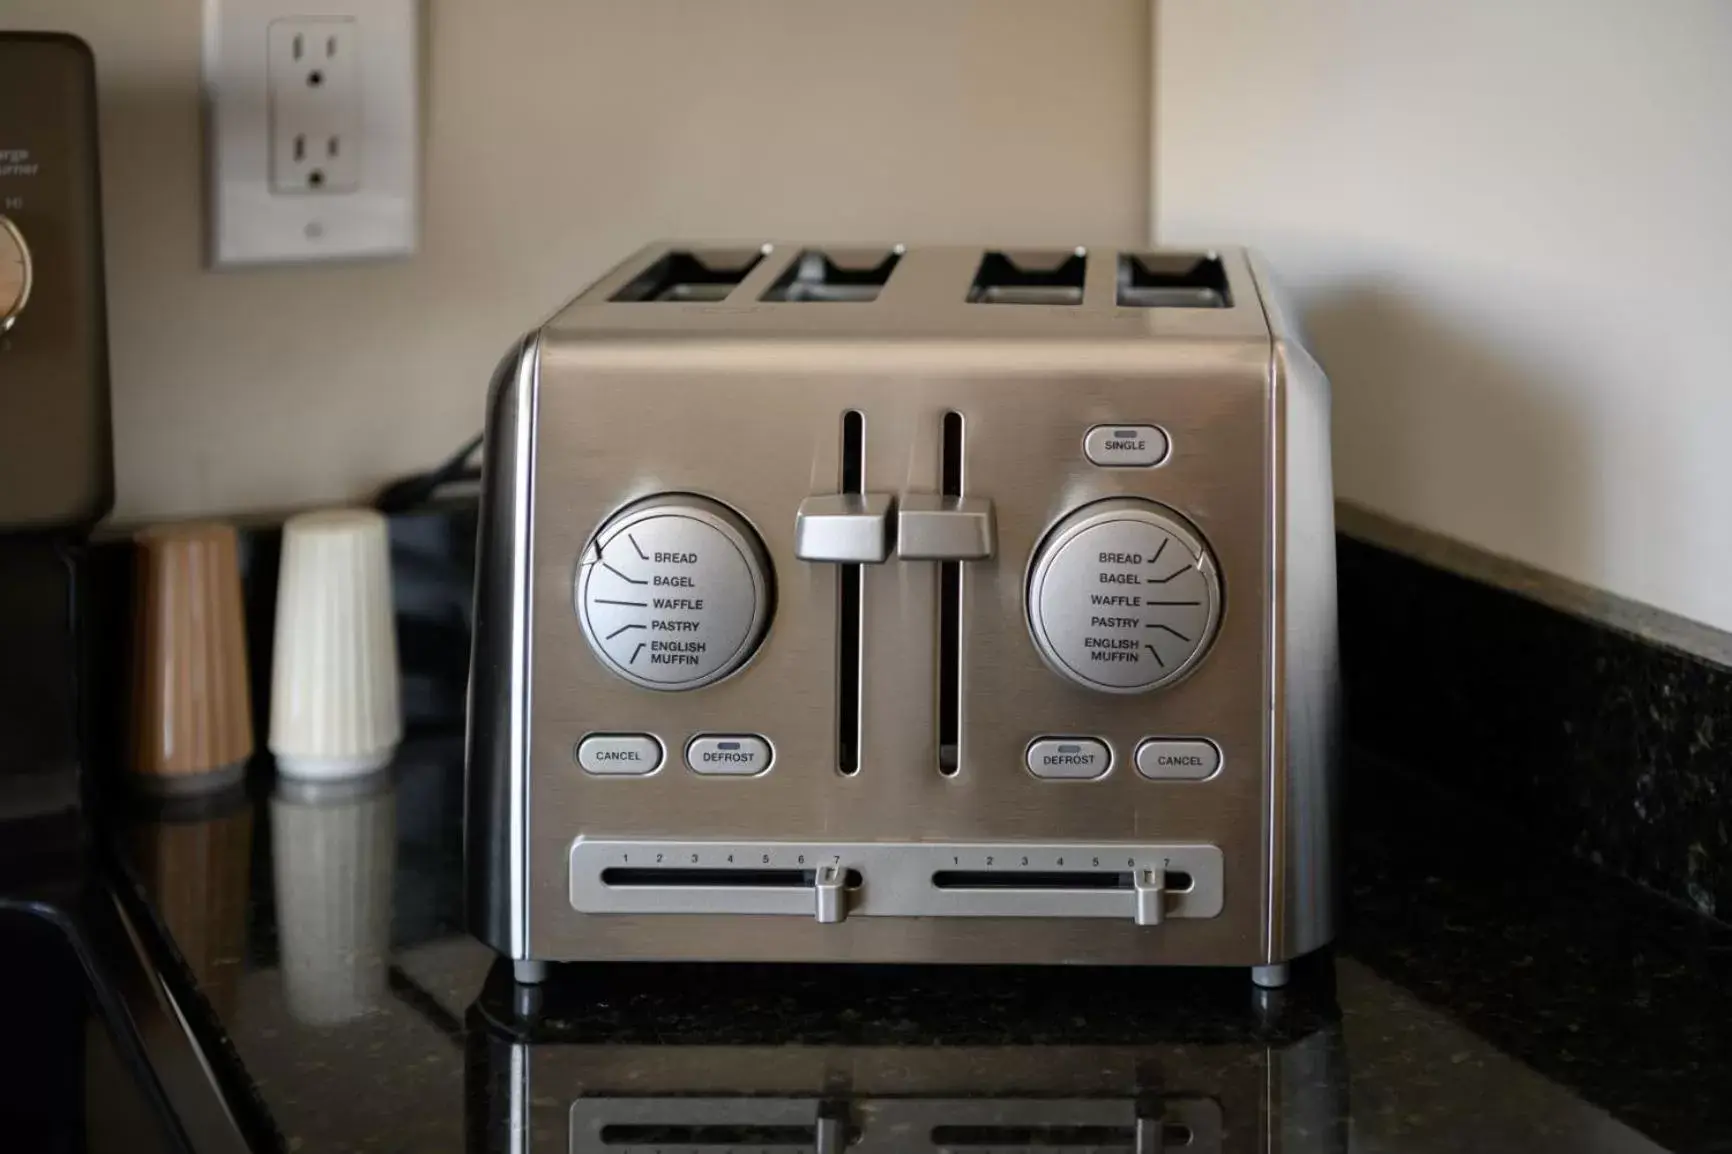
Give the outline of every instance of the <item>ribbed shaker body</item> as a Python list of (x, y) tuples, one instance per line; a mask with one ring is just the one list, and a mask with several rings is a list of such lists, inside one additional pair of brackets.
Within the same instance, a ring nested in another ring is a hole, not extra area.
[(135, 534), (133, 672), (131, 684), (130, 768), (145, 787), (171, 793), (238, 778), (254, 747), (237, 537), (231, 525), (201, 523), (155, 527)]
[(298, 515), (285, 523), (276, 614), (269, 745), (281, 773), (300, 778), (332, 779), (372, 772), (388, 762), (401, 737), (402, 720), (386, 519), (371, 510), (345, 509)]

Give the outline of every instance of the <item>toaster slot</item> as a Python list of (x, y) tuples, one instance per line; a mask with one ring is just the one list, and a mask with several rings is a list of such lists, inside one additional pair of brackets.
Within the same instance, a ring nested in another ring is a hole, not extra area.
[(1136, 1130), (1134, 1126), (1075, 1124), (1021, 1124), (941, 1125), (932, 1128), (929, 1138), (930, 1145), (941, 1150), (962, 1149), (984, 1149), (992, 1152), (1029, 1149), (1042, 1150), (1080, 1148), (1094, 1154), (1106, 1151), (1123, 1151), (1129, 1154), (1136, 1149)]
[[(862, 722), (863, 601), (864, 567), (856, 562), (837, 565), (838, 593), (837, 633), (837, 769), (843, 775), (853, 775), (860, 769), (860, 737)], [(864, 494), (865, 422), (861, 412), (851, 410), (843, 415), (842, 428), (840, 492), (846, 494)]]
[[(613, 887), (650, 887), (659, 886), (764, 888), (791, 887), (811, 890), (817, 883), (817, 871), (813, 869), (699, 868), (646, 866), (634, 868), (619, 867), (604, 869), (601, 874), (602, 884)], [(860, 871), (851, 869), (844, 872), (842, 884), (845, 889), (858, 889), (862, 883)]]
[(611, 300), (618, 302), (716, 302), (724, 300), (764, 257), (768, 251), (768, 247), (748, 249), (671, 250), (665, 253), (615, 293)]
[(967, 299), (971, 303), (994, 304), (1076, 305), (1082, 304), (1087, 258), (1086, 249), (1079, 248), (1066, 252), (1010, 252), (990, 251), (985, 253), (976, 271)]
[(801, 1152), (815, 1150), (816, 1139), (814, 1127), (720, 1122), (716, 1123), (612, 1125), (603, 1128), (599, 1136), (601, 1144), (611, 1149), (626, 1147), (663, 1154), (679, 1152), (750, 1150), (757, 1154), (783, 1150)]
[(904, 246), (898, 245), (888, 250), (803, 250), (761, 299), (776, 302), (822, 302), (865, 303), (875, 301), (904, 253)]
[[(939, 598), (938, 759), (939, 772), (946, 776), (956, 775), (961, 763), (960, 742), (963, 566), (959, 561), (945, 561), (938, 564)], [(949, 411), (943, 417), (941, 446), (941, 493), (948, 497), (961, 497), (963, 481), (964, 424), (961, 413)]]
[[(937, 889), (957, 891), (978, 890), (1048, 890), (1085, 892), (1135, 889), (1135, 875), (1131, 872), (1096, 871), (1076, 872), (1041, 871), (1023, 872), (951, 870), (941, 870), (933, 874), (932, 883)], [(1169, 869), (1165, 872), (1164, 885), (1167, 892), (1186, 892), (1193, 888), (1194, 882), (1190, 875), (1182, 871)]]
[(1118, 259), (1117, 280), (1117, 305), (1130, 308), (1228, 308), (1232, 303), (1224, 265), (1215, 254), (1159, 253), (1155, 254), (1121, 254)]
[(570, 1107), (570, 1152), (606, 1151), (610, 1154), (716, 1154), (734, 1150), (759, 1154), (832, 1151), (836, 1154), (860, 1141), (861, 1133), (844, 1104), (815, 1099), (768, 1096), (711, 1097), (686, 1096), (666, 1097), (578, 1097)]

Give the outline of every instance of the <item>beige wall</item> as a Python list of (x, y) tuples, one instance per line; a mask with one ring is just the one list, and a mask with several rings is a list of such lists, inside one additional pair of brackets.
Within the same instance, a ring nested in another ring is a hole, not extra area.
[(219, 273), (203, 272), (198, 94), (201, 0), (3, 0), (0, 27), (61, 27), (86, 37), (99, 58), (120, 519), (334, 502), (364, 495), (383, 478), (433, 463), (479, 427), (486, 377), (511, 339), (637, 245), (662, 235), (1080, 243), (1141, 241), (1145, 230), (1148, 181), (1147, 0), (428, 0), (424, 232), (419, 256), (398, 264)]
[(1391, 516), (1721, 629), (1732, 629), (1732, 321), (1732, 5), (1720, 0), (1165, 0), (1157, 6), (1154, 211), (1160, 240), (1239, 239), (1261, 245), (1296, 289), (1334, 388), (1338, 494)]

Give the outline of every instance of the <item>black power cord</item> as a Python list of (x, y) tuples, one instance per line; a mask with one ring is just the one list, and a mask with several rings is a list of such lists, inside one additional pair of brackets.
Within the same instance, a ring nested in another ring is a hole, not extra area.
[(385, 486), (373, 499), (373, 508), (387, 515), (410, 511), (428, 502), (439, 489), (454, 482), (477, 480), (480, 476), (480, 468), (469, 464), (470, 459), (483, 444), (484, 434), (477, 434), (448, 459), (431, 470), (401, 478)]

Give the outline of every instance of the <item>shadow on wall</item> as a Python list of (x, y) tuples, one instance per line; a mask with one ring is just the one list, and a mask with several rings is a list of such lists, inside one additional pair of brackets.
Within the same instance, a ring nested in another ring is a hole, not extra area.
[(1491, 325), (1476, 325), (1466, 309), (1455, 315), (1387, 282), (1320, 287), (1300, 294), (1304, 319), (1316, 354), (1331, 378), (1334, 400), (1334, 454), (1337, 497), (1472, 542), (1497, 553), (1514, 553), (1553, 572), (1592, 572), (1607, 544), (1594, 509), (1598, 484), (1593, 430), (1572, 407), (1567, 357), (1546, 361), (1508, 345)]

